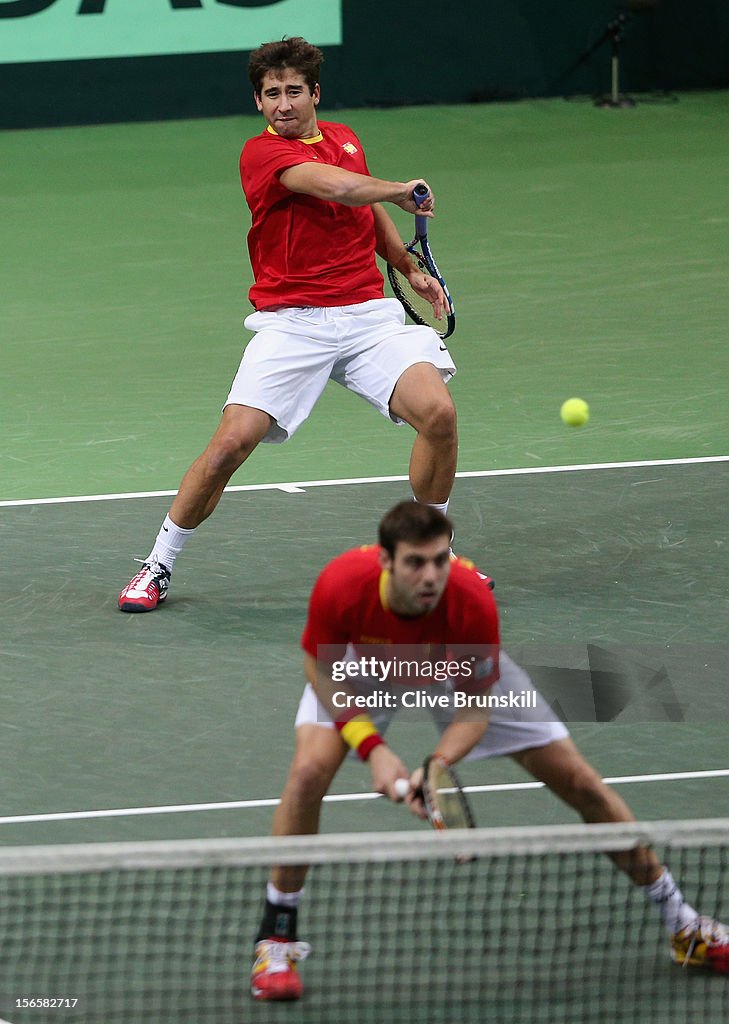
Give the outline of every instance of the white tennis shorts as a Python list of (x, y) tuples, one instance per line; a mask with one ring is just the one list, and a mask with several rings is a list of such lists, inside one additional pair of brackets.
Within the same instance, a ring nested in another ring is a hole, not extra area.
[(445, 344), (430, 327), (405, 324), (404, 310), (396, 299), (383, 298), (352, 305), (336, 307), (300, 307), (253, 313), (246, 318), (245, 327), (256, 332), (246, 348), (225, 405), (240, 404), (263, 410), (276, 421), (263, 441), (278, 443), (287, 440), (308, 417), (330, 378), (359, 395), (395, 423), (403, 422), (390, 414), (389, 402), (396, 383), (404, 371), (418, 362), (433, 363), (446, 383), (457, 371)]
[[(514, 754), (527, 749), (542, 747), (553, 741), (566, 738), (570, 733), (535, 687), (529, 675), (502, 651), (499, 656), (500, 678), (487, 692), (508, 698), (509, 693), (535, 695), (524, 702), (534, 706), (528, 707), (494, 707), (489, 712), (489, 723), (483, 738), (464, 759), (468, 761)], [(334, 723), (326, 710), (320, 703), (312, 686), (307, 683), (300, 701), (295, 721), (296, 727), (306, 724), (317, 724), (327, 728), (334, 728)], [(367, 710), (368, 714), (383, 735), (394, 714), (386, 709)], [(445, 712), (435, 709), (430, 712), (438, 731), (442, 733), (451, 720), (452, 712)]]

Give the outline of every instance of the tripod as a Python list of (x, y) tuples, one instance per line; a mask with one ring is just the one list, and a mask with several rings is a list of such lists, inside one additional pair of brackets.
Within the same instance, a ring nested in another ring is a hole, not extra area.
[(562, 82), (589, 59), (603, 44), (609, 41), (611, 48), (611, 89), (609, 94), (598, 97), (594, 100), (595, 105), (604, 108), (629, 108), (636, 105), (636, 101), (630, 97), (620, 93), (620, 47), (624, 39), (625, 26), (634, 13), (653, 10), (658, 7), (660, 0), (622, 0), (616, 16), (606, 27), (602, 34), (585, 52), (581, 54), (568, 70), (559, 77), (558, 82)]
[(619, 86), (620, 64), (620, 45), (623, 39), (623, 30), (629, 16), (625, 11), (621, 11), (615, 19), (609, 23), (605, 31), (593, 48), (593, 50), (600, 46), (603, 42), (609, 39), (611, 44), (611, 90), (609, 94), (595, 99), (595, 105), (602, 108), (628, 108), (636, 106), (635, 100), (628, 96), (620, 93)]

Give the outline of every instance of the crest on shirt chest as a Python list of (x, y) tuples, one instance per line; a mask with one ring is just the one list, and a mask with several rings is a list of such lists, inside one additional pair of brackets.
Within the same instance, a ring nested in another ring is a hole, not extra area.
[(390, 638), (377, 637), (371, 635), (361, 634), (354, 646), (368, 646), (390, 648), (397, 647), (399, 657), (415, 659), (421, 661), (428, 661), (436, 655), (442, 657), (444, 652), (443, 644), (426, 643), (413, 643), (397, 644)]

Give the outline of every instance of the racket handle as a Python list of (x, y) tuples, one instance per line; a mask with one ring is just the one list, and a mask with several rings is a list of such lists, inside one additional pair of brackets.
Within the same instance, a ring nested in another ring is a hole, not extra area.
[[(418, 207), (429, 197), (430, 193), (428, 188), (423, 183), (415, 186), (413, 193), (413, 197), (414, 201)], [(415, 214), (415, 225), (416, 235), (421, 238), (427, 236), (427, 218)]]

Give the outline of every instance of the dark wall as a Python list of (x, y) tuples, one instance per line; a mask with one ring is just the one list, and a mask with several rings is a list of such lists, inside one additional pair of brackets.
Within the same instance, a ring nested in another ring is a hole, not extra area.
[[(606, 31), (619, 9), (605, 0), (491, 0), (462, 0), (446, 9), (437, 0), (420, 0), (417, 6), (420, 29), (412, 25), (412, 6), (360, 0), (343, 0), (343, 46), (325, 47), (326, 61), (322, 82), (325, 107), (451, 102), (608, 92), (610, 85), (610, 38)], [(0, 65), (0, 128), (227, 115), (252, 110), (246, 73), (247, 53), (227, 53)], [(621, 88), (637, 92), (729, 87), (729, 3), (725, 0), (660, 0), (659, 7), (627, 15), (620, 47)]]

